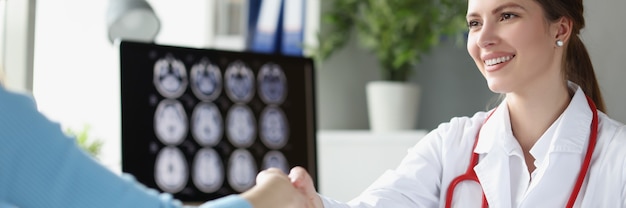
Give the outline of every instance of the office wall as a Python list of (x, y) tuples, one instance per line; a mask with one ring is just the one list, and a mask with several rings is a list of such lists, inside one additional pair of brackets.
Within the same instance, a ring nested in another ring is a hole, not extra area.
[(586, 0), (585, 5), (586, 28), (582, 32), (582, 37), (586, 45), (592, 59), (597, 78), (599, 80), (601, 89), (607, 106), (607, 113), (613, 118), (623, 123), (626, 123), (626, 42), (624, 38), (626, 37), (626, 27), (621, 14), (626, 6), (626, 1), (620, 0)]
[[(452, 41), (445, 41), (442, 45), (423, 58), (423, 62), (416, 66), (410, 82), (418, 83), (422, 91), (418, 117), (418, 129), (433, 129), (440, 123), (446, 121), (455, 116), (472, 115), (475, 111), (484, 110), (493, 94), (488, 89), (484, 80), (476, 68), (463, 45), (459, 46)], [(365, 86), (368, 81), (380, 79), (378, 64), (374, 55), (363, 50), (353, 40), (346, 48), (340, 51), (328, 60), (321, 63), (317, 70), (318, 122), (320, 129), (369, 129), (365, 91)]]
[[(418, 128), (425, 129), (435, 129), (439, 123), (447, 121), (454, 116), (470, 116), (475, 112), (486, 108), (495, 95), (489, 91), (484, 80), (466, 51), (465, 46), (458, 47), (450, 42), (445, 42), (425, 58), (422, 63), (416, 66), (416, 74), (411, 78), (412, 82), (419, 83), (422, 88), (422, 97), (418, 119)], [(319, 129), (369, 129), (365, 91), (365, 84), (369, 81), (379, 79), (378, 67), (374, 56), (360, 48), (354, 39), (346, 48), (340, 51), (332, 58), (319, 64), (317, 75), (317, 95), (318, 125)], [(626, 78), (626, 43), (623, 39), (626, 35), (626, 26), (621, 21), (621, 10), (626, 7), (626, 1), (618, 0), (585, 0), (587, 28), (582, 32), (583, 40), (587, 46), (591, 57), (607, 103), (609, 115), (621, 122), (626, 122), (626, 82), (622, 81)], [(323, 22), (320, 29), (324, 30)], [(323, 12), (326, 5), (322, 5)]]

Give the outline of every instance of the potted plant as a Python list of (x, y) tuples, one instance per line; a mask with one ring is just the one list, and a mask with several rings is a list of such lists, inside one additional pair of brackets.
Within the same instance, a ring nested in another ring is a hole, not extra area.
[[(372, 52), (378, 60), (382, 80), (369, 82), (367, 88), (368, 105), (371, 129), (377, 131), (383, 131), (415, 128), (419, 101), (419, 85), (407, 81), (415, 72), (414, 67), (418, 64), (422, 56), (440, 43), (441, 37), (453, 38), (459, 42), (463, 40), (463, 31), (467, 30), (465, 16), (467, 1), (463, 0), (334, 0), (322, 14), (322, 20), (323, 30), (318, 37), (319, 44), (314, 56), (319, 60), (324, 60), (346, 44), (354, 31), (361, 46)], [(395, 110), (399, 112), (388, 112), (379, 110)]]

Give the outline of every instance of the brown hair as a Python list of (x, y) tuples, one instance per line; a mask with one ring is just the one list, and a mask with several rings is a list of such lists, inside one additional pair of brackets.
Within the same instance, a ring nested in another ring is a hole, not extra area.
[(582, 0), (534, 0), (540, 4), (546, 13), (546, 18), (551, 22), (557, 21), (559, 18), (564, 17), (572, 20), (572, 25), (570, 39), (566, 47), (567, 47), (564, 66), (565, 70), (565, 78), (579, 85), (587, 96), (589, 96), (595, 103), (597, 108), (604, 113), (606, 109), (590, 58), (586, 48), (579, 36), (580, 29), (584, 28), (585, 22), (583, 14), (584, 9)]

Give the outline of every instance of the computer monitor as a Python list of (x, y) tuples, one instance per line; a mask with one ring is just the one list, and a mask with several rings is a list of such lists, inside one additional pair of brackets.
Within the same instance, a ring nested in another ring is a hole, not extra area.
[(317, 183), (315, 106), (314, 95), (314, 63), (309, 58), (179, 47), (127, 41), (117, 43), (119, 54), (121, 84), (122, 156), (122, 171), (134, 175), (138, 181), (149, 187), (165, 192), (173, 193), (174, 197), (185, 202), (201, 202), (245, 191), (253, 186), (258, 172), (269, 167), (275, 167), (287, 172), (294, 166), (303, 166), (312, 174), (313, 180)]

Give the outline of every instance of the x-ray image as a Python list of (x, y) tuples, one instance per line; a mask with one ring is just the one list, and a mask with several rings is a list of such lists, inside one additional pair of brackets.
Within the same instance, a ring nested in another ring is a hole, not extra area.
[(223, 123), (221, 114), (218, 108), (213, 103), (205, 102), (200, 102), (194, 109), (192, 116), (191, 129), (192, 127), (192, 134), (195, 139), (199, 144), (213, 146), (217, 144), (221, 140), (223, 133)]
[(243, 62), (239, 61), (235, 61), (228, 66), (225, 73), (226, 92), (230, 99), (236, 102), (241, 103), (245, 103), (249, 101), (253, 97), (254, 93), (254, 77), (253, 73), (249, 67)]
[(214, 149), (208, 148), (204, 148), (198, 151), (194, 159), (193, 172), (192, 176), (194, 185), (200, 190), (206, 193), (214, 192), (221, 188), (223, 184), (225, 176), (224, 166), (220, 157), (218, 153)]
[(289, 126), (286, 117), (283, 112), (280, 108), (270, 106), (265, 108), (265, 110), (261, 114), (259, 125), (260, 127), (260, 137), (262, 142), (268, 147), (272, 149), (279, 149), (283, 147), (287, 142), (288, 138)]
[(246, 148), (250, 146), (254, 141), (256, 133), (256, 120), (251, 110), (248, 106), (242, 105), (234, 105), (229, 111), (227, 116), (226, 121), (227, 134), (231, 143), (237, 147), (242, 148)]
[(156, 88), (163, 97), (170, 98), (176, 98), (180, 96), (186, 89), (188, 81), (186, 69), (184, 64), (179, 60), (171, 56), (168, 56), (155, 62), (154, 67), (154, 77), (153, 81)]
[(154, 175), (157, 184), (161, 189), (171, 193), (176, 193), (182, 190), (185, 186), (187, 182), (188, 178), (188, 171), (187, 162), (184, 157), (183, 153), (178, 149), (174, 147), (164, 147), (158, 154), (156, 158), (155, 169)]
[(316, 144), (314, 67), (312, 59), (308, 58), (255, 53), (160, 45), (122, 40), (119, 44), (122, 136), (122, 172), (132, 174), (141, 183), (160, 192), (170, 193), (184, 203), (199, 204), (205, 201), (243, 192), (254, 186), (259, 171), (272, 167), (287, 172), (296, 164), (309, 170), (316, 184)]
[(237, 191), (242, 192), (252, 187), (255, 183), (256, 175), (258, 171), (257, 166), (251, 153), (244, 149), (237, 149), (231, 155), (228, 164), (229, 167), (228, 172), (228, 181), (230, 185), (233, 189)]
[(190, 74), (191, 89), (196, 97), (204, 101), (212, 101), (218, 97), (222, 89), (222, 75), (218, 66), (205, 59), (202, 60), (202, 61), (192, 66)]
[(161, 101), (158, 106), (154, 115), (154, 127), (157, 138), (163, 143), (169, 145), (177, 145), (181, 143), (184, 139), (187, 134), (188, 124), (187, 115), (184, 110), (182, 105), (179, 101), (171, 99), (166, 99)]
[(263, 169), (271, 168), (271, 167), (280, 169), (281, 170), (286, 174), (288, 174), (290, 169), (289, 165), (286, 158), (285, 157), (281, 152), (277, 151), (271, 151), (267, 152), (263, 159), (263, 166), (262, 164)]
[(265, 103), (272, 104), (281, 104), (284, 100), (286, 96), (287, 92), (287, 81), (283, 71), (278, 64), (272, 63), (271, 62), (263, 65), (260, 70), (258, 76), (259, 94), (261, 98)]

